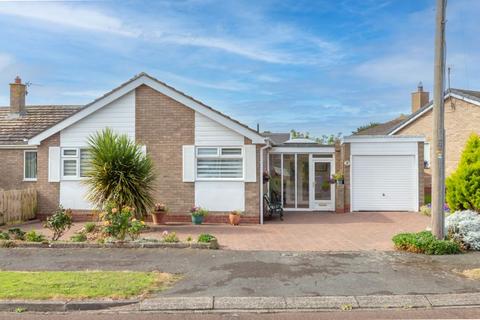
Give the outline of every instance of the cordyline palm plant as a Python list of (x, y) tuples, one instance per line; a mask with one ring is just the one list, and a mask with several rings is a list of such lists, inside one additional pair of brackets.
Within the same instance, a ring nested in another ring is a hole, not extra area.
[(129, 206), (135, 208), (135, 214), (139, 218), (149, 213), (154, 204), (153, 198), (151, 194), (155, 177), (153, 165), (151, 158), (143, 153), (140, 146), (131, 141), (127, 135), (118, 135), (108, 128), (89, 137), (90, 166), (86, 173), (87, 178), (85, 182), (89, 188), (87, 198), (99, 208), (104, 208), (107, 203), (112, 203), (118, 207)]

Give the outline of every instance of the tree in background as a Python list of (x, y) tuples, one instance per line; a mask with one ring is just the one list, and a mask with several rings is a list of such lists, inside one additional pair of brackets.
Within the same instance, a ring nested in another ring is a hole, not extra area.
[(87, 178), (85, 182), (89, 188), (88, 199), (100, 208), (105, 208), (107, 204), (112, 204), (121, 208), (126, 206), (135, 208), (135, 214), (139, 218), (149, 213), (154, 204), (154, 201), (152, 196), (153, 184), (155, 177), (153, 163), (150, 157), (142, 152), (141, 146), (130, 140), (127, 135), (118, 135), (108, 128), (91, 136), (89, 140), (90, 165), (87, 171)]
[(359, 127), (354, 131), (352, 131), (352, 134), (356, 134), (362, 131), (376, 126), (380, 124), (381, 123), (375, 122), (370, 122), (369, 124), (363, 125)]
[(468, 140), (465, 148), (462, 154), (460, 162), (455, 172), (454, 171), (446, 181), (446, 200), (451, 211), (466, 210), (472, 210), (480, 213), (480, 137), (476, 134), (472, 134)]

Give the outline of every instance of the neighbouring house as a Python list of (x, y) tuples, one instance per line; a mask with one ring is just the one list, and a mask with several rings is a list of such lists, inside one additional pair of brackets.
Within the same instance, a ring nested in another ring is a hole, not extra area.
[[(444, 96), (445, 102), (445, 162), (446, 176), (450, 175), (456, 168), (468, 138), (472, 133), (480, 134), (480, 91), (475, 91), (451, 88), (447, 90)], [(417, 135), (425, 137), (424, 160), (425, 158), (425, 187), (428, 194), (431, 190), (431, 174), (430, 163), (433, 157), (431, 145), (432, 141), (433, 125), (433, 103), (429, 98), (429, 93), (423, 90), (421, 82), (416, 91), (412, 93), (411, 114), (407, 116), (403, 116), (388, 122), (358, 132), (357, 135), (371, 135), (373, 134), (394, 136), (411, 135)]]
[[(18, 77), (10, 86), (10, 107), (0, 107), (0, 188), (11, 189), (34, 187), (38, 193), (38, 215), (41, 219), (52, 213), (58, 205), (73, 209), (76, 219), (88, 219), (95, 208), (86, 200), (87, 188), (82, 182), (88, 163), (88, 136), (107, 127), (136, 141), (153, 160), (157, 174), (154, 196), (156, 201), (165, 202), (170, 210), (168, 221), (188, 221), (190, 207), (201, 206), (210, 210), (206, 222), (226, 222), (229, 210), (241, 210), (245, 212), (243, 222), (262, 223), (264, 210), (263, 195), (275, 192), (287, 211), (339, 212), (360, 211), (416, 211), (423, 202), (423, 136), (351, 136), (334, 145), (322, 145), (308, 139), (291, 139), (289, 134), (275, 133), (260, 133), (145, 73), (141, 73), (85, 106), (27, 106), (25, 102), (26, 87)], [(331, 181), (335, 172), (344, 174), (344, 184)]]

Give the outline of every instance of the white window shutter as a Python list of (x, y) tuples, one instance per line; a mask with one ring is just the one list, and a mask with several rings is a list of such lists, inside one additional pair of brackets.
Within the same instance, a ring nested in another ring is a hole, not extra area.
[(245, 145), (244, 149), (245, 153), (244, 162), (245, 160), (245, 182), (256, 182), (257, 172), (256, 145)]
[(147, 146), (145, 145), (141, 145), (141, 150), (142, 154), (146, 156), (147, 154)]
[(183, 182), (194, 182), (195, 180), (195, 146), (191, 145), (184, 145), (183, 148)]
[(48, 158), (48, 181), (51, 182), (59, 182), (60, 180), (60, 147), (49, 147)]

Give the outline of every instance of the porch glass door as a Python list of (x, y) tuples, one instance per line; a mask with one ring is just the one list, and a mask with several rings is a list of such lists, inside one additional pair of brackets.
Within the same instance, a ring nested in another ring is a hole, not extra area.
[(312, 207), (317, 210), (333, 210), (333, 204), (335, 185), (330, 183), (330, 179), (333, 173), (332, 170), (332, 164), (333, 164), (331, 160), (324, 160), (314, 159), (312, 163), (312, 182), (311, 184), (313, 197), (312, 202)]

